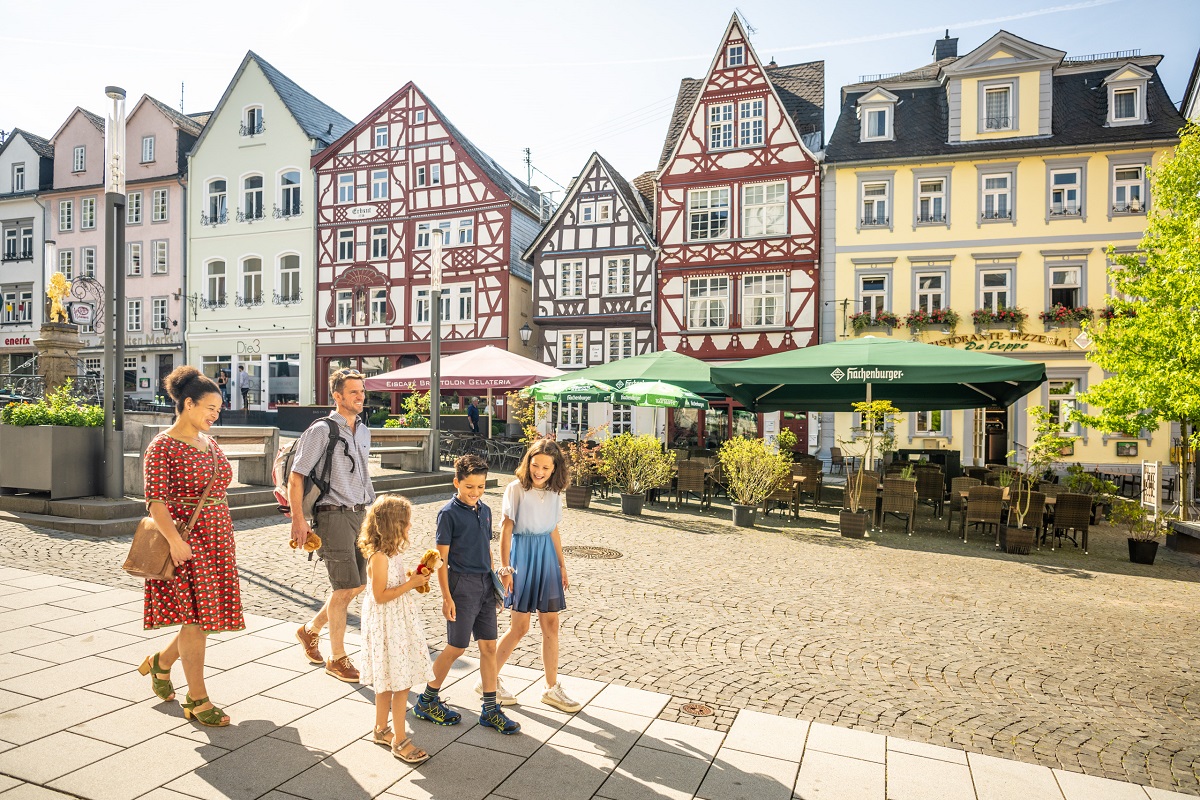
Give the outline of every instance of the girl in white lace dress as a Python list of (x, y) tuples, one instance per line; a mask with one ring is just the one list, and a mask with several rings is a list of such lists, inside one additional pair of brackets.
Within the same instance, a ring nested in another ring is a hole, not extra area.
[[(421, 763), (430, 757), (403, 735), (409, 687), (433, 680), (430, 658), (413, 590), (429, 583), (430, 574), (415, 574), (406, 580), (403, 552), (408, 546), (412, 520), (412, 505), (406, 498), (387, 494), (378, 499), (369, 511), (361, 529), (358, 544), (368, 562), (369, 591), (364, 594), (361, 618), (363, 646), (360, 655), (361, 684), (371, 686), (375, 693), (376, 714), (374, 742), (390, 748), (395, 757), (411, 764)], [(388, 724), (389, 712), (393, 723), (400, 731), (393, 733)]]

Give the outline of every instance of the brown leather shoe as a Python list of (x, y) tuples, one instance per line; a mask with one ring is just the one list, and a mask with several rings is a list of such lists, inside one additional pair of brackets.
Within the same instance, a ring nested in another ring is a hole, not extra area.
[(325, 662), (325, 672), (341, 681), (349, 683), (358, 683), (360, 675), (358, 671), (346, 655), (336, 660), (330, 659)]
[(321, 653), (319, 648), (320, 634), (308, 631), (304, 624), (296, 631), (296, 637), (302, 646), (304, 651), (305, 656), (310, 663), (319, 665), (325, 663), (325, 660)]

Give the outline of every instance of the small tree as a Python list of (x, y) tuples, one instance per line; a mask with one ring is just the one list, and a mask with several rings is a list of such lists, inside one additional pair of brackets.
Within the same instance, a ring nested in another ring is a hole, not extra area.
[(623, 494), (641, 494), (648, 490), (668, 484), (671, 479), (675, 455), (673, 451), (664, 452), (661, 444), (655, 436), (648, 434), (636, 436), (627, 432), (604, 440), (599, 447), (600, 453), (599, 472)]
[(404, 417), (399, 427), (410, 428), (424, 428), (430, 425), (430, 413), (431, 395), (430, 391), (420, 392), (415, 390), (415, 385), (410, 385), (410, 392), (400, 403), (401, 411)]
[(522, 390), (506, 392), (509, 418), (520, 424), (522, 430), (521, 443), (529, 444), (542, 437), (536, 426), (537, 402)]
[(1168, 421), (1180, 424), (1181, 517), (1188, 518), (1193, 492), (1189, 471), (1190, 451), (1200, 443), (1195, 425), (1200, 421), (1200, 126), (1193, 122), (1181, 129), (1181, 139), (1172, 156), (1152, 172), (1153, 210), (1137, 253), (1119, 253), (1111, 246), (1107, 252), (1113, 265), (1108, 272), (1113, 294), (1107, 299), (1113, 311), (1101, 322), (1083, 324), (1094, 342), (1088, 357), (1111, 375), (1081, 395), (1083, 401), (1101, 410), (1096, 413), (1073, 412), (1073, 418), (1099, 430), (1134, 436)]
[(859, 468), (855, 479), (847, 481), (847, 490), (850, 494), (850, 509), (855, 512), (861, 511), (861, 500), (863, 489), (863, 477), (868, 459), (874, 464), (875, 441), (877, 436), (885, 436), (889, 427), (894, 431), (895, 420), (900, 412), (889, 400), (876, 400), (867, 402), (857, 402), (852, 404), (854, 412), (860, 414), (861, 424), (855, 430), (863, 436), (840, 439), (839, 443), (848, 454), (858, 458)]
[(788, 461), (792, 461), (795, 448), (798, 443), (798, 438), (793, 430), (786, 427), (782, 427), (776, 437), (776, 445), (779, 453), (785, 456)]
[(1061, 423), (1042, 406), (1038, 405), (1028, 409), (1033, 423), (1034, 440), (1028, 445), (1017, 445), (1016, 453), (1021, 467), (1018, 494), (1012, 507), (1017, 518), (1019, 527), (1023, 527), (1026, 518), (1030, 513), (1032, 499), (1031, 495), (1037, 484), (1037, 479), (1059, 461), (1063, 449), (1079, 438), (1065, 433)]
[(737, 504), (755, 506), (761, 504), (782, 481), (790, 477), (790, 452), (787, 456), (770, 448), (763, 439), (749, 439), (741, 437), (734, 437), (723, 444), (717, 455), (722, 468), (730, 498)]

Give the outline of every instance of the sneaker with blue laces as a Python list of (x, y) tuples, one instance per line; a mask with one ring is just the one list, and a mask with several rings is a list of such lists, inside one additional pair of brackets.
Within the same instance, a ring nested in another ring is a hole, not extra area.
[(439, 697), (425, 703), (419, 697), (412, 707), (412, 713), (415, 717), (441, 725), (448, 726), (458, 724), (461, 720), (461, 714), (450, 709)]
[(509, 719), (503, 712), (499, 706), (490, 710), (486, 708), (482, 711), (479, 721), (479, 725), (493, 728), (502, 734), (509, 735), (519, 732), (521, 727), (519, 723)]

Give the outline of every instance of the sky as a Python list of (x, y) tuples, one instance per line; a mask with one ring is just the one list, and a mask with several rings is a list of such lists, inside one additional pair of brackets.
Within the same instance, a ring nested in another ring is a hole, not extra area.
[(902, 0), (732, 0), (611, 0), (601, 3), (556, 0), (458, 0), (454, 2), (331, 3), (312, 0), (206, 0), (202, 3), (54, 0), (0, 0), (0, 131), (20, 127), (50, 138), (77, 105), (103, 114), (105, 85), (123, 86), (131, 108), (144, 92), (178, 109), (191, 113), (213, 109), (248, 49), (254, 51), (314, 95), (356, 123), (412, 79), (464, 134), (518, 177), (525, 179), (524, 148), (531, 149), (534, 185), (561, 193), (596, 149), (629, 178), (656, 166), (680, 78), (704, 76), (735, 8), (753, 29), (751, 40), (761, 59), (785, 64), (825, 60), (826, 136), (832, 131), (839, 90), (863, 74), (905, 71), (929, 63), (934, 40), (949, 28), (963, 55), (1001, 29), (1074, 55), (1140, 48), (1143, 54), (1163, 54), (1159, 70), (1171, 99), (1179, 104), (1200, 45), (1200, 0), (922, 0), (919, 4)]

